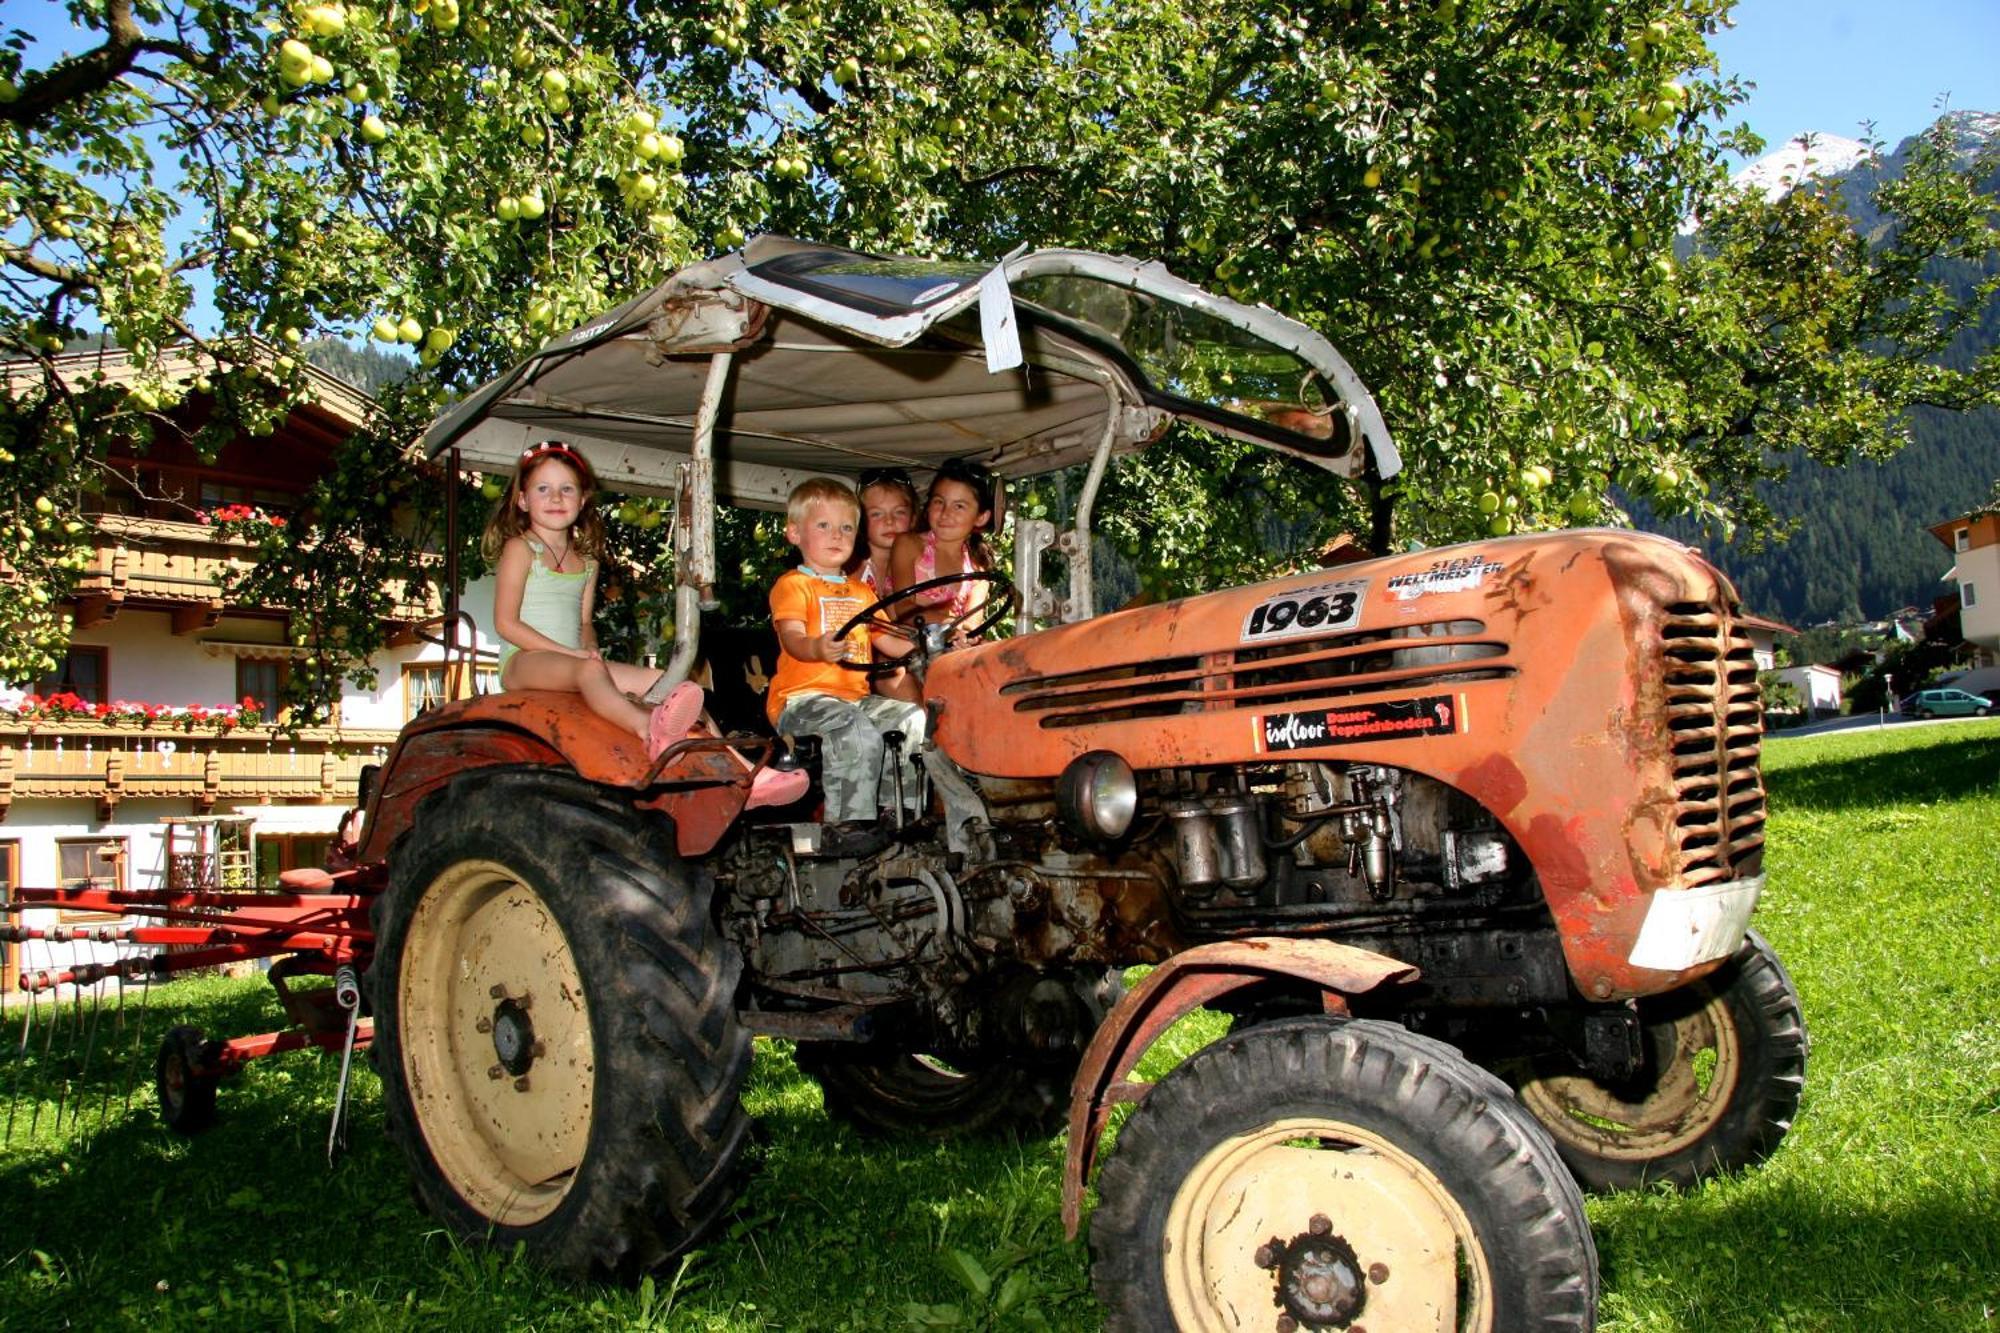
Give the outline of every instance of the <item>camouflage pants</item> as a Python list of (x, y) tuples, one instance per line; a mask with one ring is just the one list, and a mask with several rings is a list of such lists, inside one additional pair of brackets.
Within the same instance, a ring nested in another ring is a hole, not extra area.
[(918, 789), (918, 768), (911, 760), (924, 735), (925, 719), (921, 706), (874, 694), (857, 702), (826, 695), (806, 695), (788, 700), (777, 722), (780, 733), (817, 735), (821, 743), (821, 778), (827, 822), (873, 821), (883, 808), (892, 807), (896, 798), (895, 774), (884, 762), (883, 732), (900, 731), (904, 738), (902, 787), (905, 803), (914, 803)]

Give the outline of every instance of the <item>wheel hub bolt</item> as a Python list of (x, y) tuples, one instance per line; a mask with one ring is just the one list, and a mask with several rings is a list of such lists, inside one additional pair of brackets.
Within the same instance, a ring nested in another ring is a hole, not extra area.
[(525, 1092), (529, 1090), (529, 1080), (527, 1076), (523, 1075), (515, 1079), (513, 1084), (514, 1088), (517, 1092)]
[(1390, 1275), (1390, 1271), (1386, 1264), (1378, 1262), (1371, 1265), (1368, 1270), (1368, 1279), (1378, 1285), (1386, 1282)]
[(1270, 1269), (1276, 1267), (1279, 1261), (1279, 1254), (1272, 1244), (1266, 1243), (1258, 1248), (1254, 1256), (1254, 1261), (1259, 1269)]
[(1321, 1237), (1328, 1235), (1331, 1230), (1331, 1221), (1325, 1214), (1315, 1214), (1309, 1219), (1308, 1228), (1311, 1235)]
[(1276, 1327), (1277, 1333), (1296, 1333), (1298, 1326), (1297, 1321), (1288, 1314), (1280, 1314), (1276, 1321)]

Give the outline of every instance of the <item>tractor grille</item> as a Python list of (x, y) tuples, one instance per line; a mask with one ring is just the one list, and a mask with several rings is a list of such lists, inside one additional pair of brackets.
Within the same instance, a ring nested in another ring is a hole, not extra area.
[(1079, 672), (1029, 677), (1002, 687), (1017, 714), (1035, 715), (1038, 726), (1049, 729), (1207, 712), (1261, 709), (1352, 695), (1512, 676), (1513, 666), (1490, 662), (1507, 654), (1506, 644), (1480, 640), (1486, 626), (1475, 620), (1452, 620), (1328, 635), (1199, 656), (1165, 658)]
[(1732, 607), (1695, 602), (1667, 605), (1661, 627), (1667, 721), (1672, 741), (1673, 771), (1679, 802), (1677, 821), (1681, 884), (1692, 886), (1760, 872), (1765, 820), (1765, 797), (1760, 774), (1761, 700), (1752, 645), (1733, 620)]

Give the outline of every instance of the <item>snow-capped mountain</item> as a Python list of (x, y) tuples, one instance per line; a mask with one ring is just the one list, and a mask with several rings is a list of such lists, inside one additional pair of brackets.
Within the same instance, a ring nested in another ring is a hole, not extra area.
[(1843, 174), (1865, 161), (1872, 151), (1868, 144), (1831, 134), (1812, 133), (1799, 136), (1734, 175), (1731, 182), (1740, 188), (1759, 190), (1767, 200), (1775, 201), (1807, 180)]
[(2000, 113), (1964, 110), (1947, 113), (1940, 118), (1940, 122), (1951, 130), (1958, 151), (1963, 158), (1984, 149), (2000, 137)]

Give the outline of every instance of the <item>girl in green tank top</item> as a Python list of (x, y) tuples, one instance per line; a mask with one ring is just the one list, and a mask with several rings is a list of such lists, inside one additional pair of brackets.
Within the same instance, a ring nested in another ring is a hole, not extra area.
[(646, 696), (663, 678), (659, 669), (605, 661), (598, 652), (592, 622), (598, 555), (603, 547), (603, 524), (593, 507), (595, 480), (587, 461), (567, 444), (550, 440), (526, 450), (485, 531), (484, 546), (489, 559), (496, 559), (495, 629), (504, 642), (499, 668), (502, 690), (533, 689), (576, 692), (595, 713), (643, 739), (652, 757), (687, 735), (703, 709), (702, 690), (691, 682), (680, 682), (652, 709), (628, 696)]

